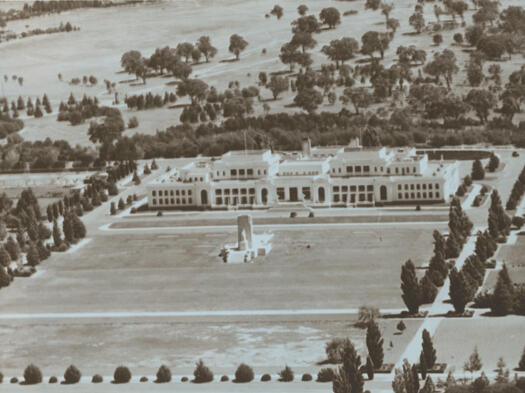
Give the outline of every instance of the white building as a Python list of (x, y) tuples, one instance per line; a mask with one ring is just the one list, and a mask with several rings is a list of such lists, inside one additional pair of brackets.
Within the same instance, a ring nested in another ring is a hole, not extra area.
[(218, 160), (200, 161), (196, 160), (180, 169), (175, 169), (165, 176), (147, 185), (149, 206), (154, 209), (165, 208), (206, 208), (217, 209), (240, 208), (260, 208), (299, 203), (314, 207), (350, 206), (415, 203), (433, 203), (447, 201), (455, 192), (460, 183), (458, 163), (429, 162), (427, 155), (417, 155), (414, 148), (390, 149), (384, 147), (363, 148), (354, 144), (346, 147), (329, 147), (311, 148), (309, 140), (303, 143), (302, 153), (293, 155), (273, 153), (268, 150), (232, 151), (224, 154)]

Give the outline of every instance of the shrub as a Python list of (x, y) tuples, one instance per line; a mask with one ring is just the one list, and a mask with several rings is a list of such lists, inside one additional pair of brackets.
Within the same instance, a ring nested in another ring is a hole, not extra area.
[(342, 356), (342, 351), (345, 340), (341, 338), (335, 338), (326, 343), (325, 350), (328, 362), (335, 364), (341, 362)]
[(297, 212), (294, 211), (290, 213), (290, 218), (295, 218), (297, 216)]
[(238, 367), (235, 373), (235, 378), (234, 382), (240, 383), (244, 383), (251, 382), (254, 378), (254, 374), (253, 369), (249, 366), (243, 363), (238, 366)]
[(128, 128), (131, 129), (138, 127), (139, 123), (137, 117), (133, 116), (128, 121)]
[(66, 370), (64, 374), (64, 382), (67, 384), (74, 384), (78, 383), (81, 377), (81, 373), (76, 366), (72, 365), (70, 365)]
[(280, 371), (279, 376), (280, 377), (279, 380), (281, 382), (290, 382), (294, 380), (294, 373), (292, 369), (288, 366), (284, 366), (286, 367), (284, 369)]
[(187, 379), (189, 378), (185, 376), (181, 378), (181, 382), (182, 382), (185, 383), (183, 382), (188, 382), (189, 379)]
[(162, 211), (158, 211), (157, 213), (157, 217), (162, 217), (163, 216), (163, 212)]
[(271, 378), (270, 374), (263, 374), (261, 378), (261, 382), (266, 382), (271, 381)]
[(10, 379), (10, 383), (13, 384), (14, 384), (18, 383), (18, 379), (17, 377), (13, 377)]
[(55, 376), (51, 376), (48, 381), (48, 383), (53, 384), (57, 383), (58, 381), (57, 377)]
[(396, 329), (402, 332), (403, 331), (406, 329), (406, 326), (403, 321), (401, 321), (397, 324), (396, 328), (398, 328)]
[(103, 377), (101, 375), (97, 374), (96, 374), (94, 375), (93, 375), (92, 379), (92, 383), (102, 383), (103, 381)]
[(170, 382), (172, 377), (171, 370), (165, 365), (161, 365), (158, 371), (157, 370), (156, 378), (157, 378), (155, 382), (158, 383), (165, 383)]
[(30, 385), (33, 384), (37, 384), (42, 382), (42, 374), (40, 370), (36, 365), (32, 364), (29, 364), (24, 371), (24, 379), (25, 383)]
[(523, 217), (517, 216), (513, 216), (512, 219), (512, 224), (518, 228), (519, 230), (524, 225), (525, 221), (525, 220)]
[(120, 366), (115, 369), (114, 376), (114, 383), (118, 384), (123, 383), (128, 383), (131, 379), (131, 373), (128, 367), (122, 366)]
[(492, 295), (486, 291), (483, 291), (474, 297), (473, 302), (473, 307), (476, 308), (490, 308), (492, 303)]
[(194, 371), (194, 378), (193, 382), (196, 383), (205, 383), (213, 381), (214, 376), (213, 375), (212, 371), (206, 366), (205, 366), (203, 361), (199, 360)]
[(310, 218), (314, 218), (315, 216), (314, 212), (312, 211), (310, 211), (309, 214), (308, 218), (309, 217)]
[(148, 380), (148, 377), (144, 376), (142, 376), (139, 381), (142, 383), (148, 382), (149, 378)]
[(318, 373), (317, 378), (317, 382), (332, 382), (334, 378), (334, 370), (331, 368), (322, 368)]
[(306, 373), (304, 375), (303, 373), (301, 380), (304, 382), (308, 382), (313, 380), (311, 379), (313, 379), (311, 374)]
[(227, 375), (223, 375), (220, 380), (221, 382), (225, 382), (229, 381), (229, 377)]

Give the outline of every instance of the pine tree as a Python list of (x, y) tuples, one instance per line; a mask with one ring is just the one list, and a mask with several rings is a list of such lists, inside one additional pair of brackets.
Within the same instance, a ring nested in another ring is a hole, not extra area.
[(428, 270), (422, 279), (420, 283), (422, 294), (422, 304), (428, 304), (433, 303), (438, 292), (437, 286), (434, 284), (429, 276), (429, 272)]
[(429, 377), (426, 377), (425, 383), (423, 387), (420, 391), (420, 393), (434, 393), (436, 390), (436, 388), (430, 375)]
[(118, 202), (118, 208), (119, 210), (123, 210), (125, 208), (125, 204), (122, 198), (120, 198)]
[(444, 258), (445, 250), (445, 239), (443, 235), (437, 230), (433, 230), (433, 235), (434, 243), (433, 241), (434, 246), (434, 250), (433, 251), (435, 256), (438, 255), (442, 255)]
[(113, 202), (111, 202), (110, 207), (110, 213), (111, 215), (115, 215), (117, 211), (115, 205), (115, 203)]
[(6, 243), (6, 249), (10, 255), (12, 261), (14, 261), (18, 260), (20, 254), (20, 250), (19, 245), (14, 239), (11, 235), (9, 237)]
[(459, 256), (461, 249), (460, 242), (458, 239), (457, 233), (454, 231), (450, 231), (448, 238), (447, 236), (446, 246), (445, 257), (448, 258), (456, 258)]
[(471, 374), (482, 369), (482, 364), (478, 351), (477, 347), (476, 345), (473, 352), (465, 363), (463, 368), (465, 372), (470, 372)]
[(419, 392), (420, 388), (419, 377), (418, 368), (416, 364), (413, 364), (411, 368), (413, 385), (414, 388), (414, 392)]
[(3, 266), (0, 266), (0, 288), (3, 287), (5, 287), (9, 285), (12, 279)]
[(53, 222), (53, 218), (54, 220), (52, 205), (48, 205), (46, 209), (47, 218), (50, 223)]
[(372, 319), (368, 324), (366, 336), (366, 343), (369, 355), (375, 367), (379, 369), (382, 366), (384, 357), (383, 346), (383, 339), (380, 332), (379, 327), (376, 321)]
[(493, 153), (492, 153), (487, 167), (490, 172), (494, 172), (499, 166), (500, 161), (497, 155)]
[(135, 185), (140, 185), (141, 181), (136, 171), (135, 170), (133, 176), (132, 181), (133, 181)]
[(27, 263), (31, 266), (35, 266), (39, 264), (40, 260), (40, 256), (37, 248), (33, 242), (29, 246), (26, 258), (27, 258)]
[(374, 364), (370, 357), (371, 356), (367, 356), (366, 364), (365, 366), (367, 374), (369, 380), (373, 380), (374, 378)]
[(415, 267), (412, 261), (410, 259), (402, 266), (401, 273), (401, 282), (402, 298), (404, 302), (408, 309), (409, 313), (413, 314), (417, 314), (419, 310), (419, 306), (421, 305), (422, 297), (421, 290), (416, 274)]
[(342, 355), (342, 364), (334, 374), (333, 383), (333, 393), (346, 393), (350, 392), (355, 393), (362, 393), (364, 383), (362, 374), (360, 369), (361, 363), (360, 357), (358, 356), (354, 346), (347, 338), (343, 344)]
[(59, 248), (62, 243), (62, 235), (58, 226), (58, 224), (56, 220), (54, 220), (53, 223), (53, 238), (55, 247)]
[(451, 302), (454, 307), (455, 311), (460, 314), (464, 312), (466, 304), (471, 300), (472, 296), (472, 290), (462, 272), (458, 272), (454, 266), (450, 273), (450, 285), (449, 294)]
[(472, 167), (472, 171), (471, 176), (473, 180), (483, 180), (485, 176), (485, 171), (480, 160), (476, 159), (473, 164)]
[(421, 379), (426, 379), (427, 375), (428, 367), (426, 364), (426, 362), (423, 351), (420, 354), (419, 361), (420, 361), (419, 365), (419, 369), (421, 374)]
[(36, 247), (39, 254), (40, 261), (43, 261), (47, 259), (51, 254), (51, 253), (45, 245), (44, 247), (44, 244), (42, 240), (39, 240), (37, 243)]
[(491, 306), (491, 310), (494, 315), (503, 316), (507, 315), (513, 312), (514, 303), (513, 305), (514, 299), (510, 287), (506, 281), (502, 276), (501, 271), (492, 297)]
[(74, 237), (77, 239), (81, 239), (85, 237), (86, 235), (86, 230), (85, 226), (80, 218), (74, 214), (72, 214), (72, 221)]
[(62, 225), (62, 231), (64, 235), (65, 240), (69, 243), (73, 243), (75, 239), (74, 240), (74, 235), (73, 226), (70, 214), (66, 214), (64, 217)]
[(518, 366), (518, 371), (525, 371), (525, 347), (524, 347), (521, 358), (520, 359)]
[(495, 382), (501, 384), (505, 384), (509, 382), (509, 370), (505, 369), (506, 365), (505, 361), (501, 356), (498, 360), (497, 365), (497, 375), (495, 379)]
[(422, 333), (422, 347), (421, 358), (424, 358), (427, 370), (431, 370), (434, 366), (437, 360), (436, 351), (433, 346), (432, 340), (430, 334), (425, 328)]
[(418, 393), (419, 385), (418, 375), (414, 376), (413, 368), (408, 361), (404, 358), (402, 369), (395, 369), (395, 376), (392, 382), (392, 388), (395, 393)]
[(37, 105), (35, 109), (34, 116), (35, 118), (39, 118), (43, 117), (43, 113), (41, 109), (40, 105)]

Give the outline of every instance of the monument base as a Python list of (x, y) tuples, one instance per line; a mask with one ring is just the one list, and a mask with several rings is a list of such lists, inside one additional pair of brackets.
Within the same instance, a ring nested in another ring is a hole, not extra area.
[(268, 255), (272, 248), (271, 240), (273, 239), (273, 234), (267, 233), (257, 235), (253, 235), (251, 248), (242, 249), (236, 245), (225, 245), (221, 250), (219, 256), (222, 257), (224, 263), (249, 263), (254, 262), (255, 258), (259, 256), (264, 256)]

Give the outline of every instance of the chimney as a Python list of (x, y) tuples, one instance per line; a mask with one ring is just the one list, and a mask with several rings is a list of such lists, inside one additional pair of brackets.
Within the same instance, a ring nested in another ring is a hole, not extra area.
[(302, 142), (302, 152), (303, 158), (309, 158), (311, 155), (311, 143), (310, 138), (304, 138)]

